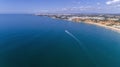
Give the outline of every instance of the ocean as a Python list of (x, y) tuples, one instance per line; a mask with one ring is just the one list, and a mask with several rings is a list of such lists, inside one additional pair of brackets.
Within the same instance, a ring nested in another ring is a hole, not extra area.
[(31, 15), (27, 14), (1, 14), (0, 17), (0, 67), (120, 67), (120, 33), (101, 27), (94, 25), (87, 24), (83, 23), (78, 23), (62, 20), (49, 18), (49, 17)]

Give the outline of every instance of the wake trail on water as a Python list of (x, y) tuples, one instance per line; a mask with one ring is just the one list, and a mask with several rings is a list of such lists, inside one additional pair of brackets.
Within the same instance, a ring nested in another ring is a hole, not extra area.
[(76, 40), (79, 45), (77, 46), (81, 47), (84, 51), (87, 51), (87, 49), (78, 38), (71, 33), (67, 30), (65, 30), (65, 34), (66, 33), (75, 40)]
[[(81, 48), (82, 48), (83, 51), (87, 54), (89, 58), (93, 60), (94, 61), (95, 65), (96, 63), (93, 59), (93, 58), (86, 47), (84, 45), (79, 39), (67, 30), (65, 30), (65, 34), (66, 33), (71, 37), (78, 42), (79, 45), (77, 45)], [(97, 67), (98, 66), (96, 66), (96, 67)]]

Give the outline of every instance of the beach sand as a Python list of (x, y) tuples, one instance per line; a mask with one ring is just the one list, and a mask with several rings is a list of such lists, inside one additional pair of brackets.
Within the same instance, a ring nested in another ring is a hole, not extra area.
[(107, 26), (99, 23), (89, 22), (83, 22), (85, 23), (95, 25), (106, 28), (107, 29), (109, 29), (116, 32), (120, 33), (120, 29), (110, 26)]

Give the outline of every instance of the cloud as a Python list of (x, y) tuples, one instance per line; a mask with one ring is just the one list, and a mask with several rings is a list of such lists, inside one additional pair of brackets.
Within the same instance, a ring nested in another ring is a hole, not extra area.
[(110, 0), (105, 3), (108, 5), (120, 6), (120, 0)]
[(101, 3), (97, 2), (97, 5), (101, 5)]
[(98, 10), (96, 11), (104, 10), (104, 8), (100, 7), (87, 6), (79, 6), (81, 7), (76, 7), (64, 8), (58, 10), (61, 11), (93, 11), (96, 10), (94, 11)]

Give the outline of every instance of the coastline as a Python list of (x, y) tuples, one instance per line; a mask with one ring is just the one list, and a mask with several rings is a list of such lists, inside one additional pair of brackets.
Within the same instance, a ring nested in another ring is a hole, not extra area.
[(120, 29), (113, 27), (104, 25), (99, 23), (88, 22), (84, 22), (82, 23), (90, 24), (98, 26), (103, 27), (107, 29), (109, 29), (116, 32), (120, 33)]
[[(89, 22), (80, 22), (74, 21), (72, 22), (80, 23), (84, 23), (94, 25), (98, 26), (103, 27), (112, 31), (116, 31), (114, 32), (120, 33), (120, 29), (110, 26), (107, 26), (99, 23)], [(51, 17), (54, 19), (59, 19), (57, 18)], [(65, 20), (67, 21), (73, 21), (71, 20)], [(60, 20), (64, 20), (65, 19), (62, 19)]]
[[(114, 31), (118, 33), (120, 33), (120, 29), (110, 26), (107, 26), (99, 23), (89, 22), (80, 22), (74, 21), (72, 22), (80, 23), (84, 23), (94, 25), (98, 26), (103, 27), (112, 31)], [(68, 21), (73, 21), (71, 20), (65, 20)], [(59, 19), (57, 18), (52, 18), (55, 19)], [(65, 19), (60, 19), (63, 20)]]
[[(98, 23), (96, 23), (92, 21), (89, 21), (89, 19), (86, 19), (87, 18), (83, 19), (84, 17), (82, 17), (82, 19), (80, 19), (81, 17), (79, 18), (79, 17), (73, 17), (72, 19), (71, 17), (65, 15), (65, 16), (64, 15), (63, 16), (61, 15), (59, 16), (59, 15), (37, 15), (37, 16), (47, 16), (54, 19), (66, 20), (66, 21), (72, 21), (72, 22), (76, 22), (76, 23), (86, 23), (86, 24), (92, 24), (92, 25), (96, 25), (96, 26), (104, 27), (104, 28), (109, 29), (109, 30), (117, 32), (117, 33), (120, 33), (120, 28), (118, 28), (113, 26), (108, 26), (104, 24), (99, 23), (99, 21), (98, 21)], [(84, 20), (88, 20), (88, 21), (83, 21), (83, 22), (81, 22), (82, 19)], [(107, 23), (111, 23), (111, 21), (109, 22), (109, 20), (107, 21)], [(103, 23), (106, 23), (106, 22), (103, 22)], [(95, 20), (93, 19), (93, 20)], [(98, 19), (99, 20), (99, 19)], [(119, 24), (120, 24), (120, 23)]]

